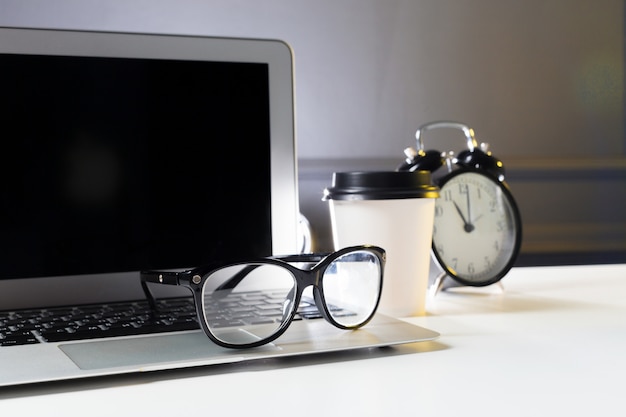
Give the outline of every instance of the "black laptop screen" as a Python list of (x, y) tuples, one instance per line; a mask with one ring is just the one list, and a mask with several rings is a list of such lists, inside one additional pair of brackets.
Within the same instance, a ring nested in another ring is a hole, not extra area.
[(215, 259), (271, 255), (269, 99), (267, 64), (0, 54), (0, 135), (2, 160), (0, 164), (0, 279), (134, 271), (149, 268), (190, 268)]

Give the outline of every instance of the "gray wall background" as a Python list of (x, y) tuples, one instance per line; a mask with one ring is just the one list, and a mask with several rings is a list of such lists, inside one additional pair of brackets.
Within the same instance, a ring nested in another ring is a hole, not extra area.
[[(598, 255), (604, 259), (626, 261), (626, 142), (624, 134), (624, 0), (345, 0), (341, 1), (263, 0), (0, 0), (0, 25), (34, 27), (276, 38), (287, 41), (295, 52), (298, 153), (300, 176), (301, 211), (310, 219), (314, 235), (314, 248), (322, 250), (332, 248), (328, 210), (321, 198), (323, 188), (330, 184), (332, 171), (352, 169), (393, 169), (403, 160), (402, 149), (414, 145), (414, 131), (424, 123), (441, 119), (463, 122), (474, 128), (478, 140), (490, 143), (492, 151), (507, 165), (507, 179), (520, 205), (524, 222), (523, 255), (573, 255), (580, 260)], [(466, 144), (459, 132), (429, 132), (425, 139), (427, 148), (460, 151)]]

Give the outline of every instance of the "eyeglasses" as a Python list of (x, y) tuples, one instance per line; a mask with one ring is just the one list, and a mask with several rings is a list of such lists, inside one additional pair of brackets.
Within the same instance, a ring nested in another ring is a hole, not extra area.
[(155, 283), (184, 286), (192, 291), (198, 318), (203, 330), (212, 341), (221, 346), (231, 348), (242, 348), (255, 347), (271, 342), (284, 333), (294, 318), (301, 303), (310, 293), (303, 295), (305, 288), (312, 286), (312, 302), (328, 322), (341, 329), (356, 329), (370, 321), (376, 310), (381, 296), (385, 258), (385, 250), (375, 246), (356, 246), (345, 248), (330, 254), (305, 254), (262, 258), (257, 260), (226, 263), (216, 263), (180, 272), (141, 271), (141, 285), (152, 308), (156, 310), (156, 303), (147, 283)]

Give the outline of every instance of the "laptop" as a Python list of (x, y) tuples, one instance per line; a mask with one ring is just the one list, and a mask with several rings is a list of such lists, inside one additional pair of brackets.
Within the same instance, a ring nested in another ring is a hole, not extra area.
[[(287, 43), (277, 40), (13, 28), (0, 28), (0, 124), (4, 157), (0, 169), (0, 386), (230, 363), (275, 357), (394, 345), (435, 339), (439, 333), (378, 314), (371, 323), (356, 331), (338, 330), (322, 319), (306, 318), (293, 322), (285, 334), (272, 343), (253, 349), (226, 349), (213, 344), (196, 325), (137, 331), (134, 335), (109, 334), (101, 337), (67, 337), (76, 324), (93, 315), (106, 319), (108, 311), (129, 307), (138, 317), (145, 313), (145, 298), (140, 285), (139, 270), (191, 268), (213, 260), (298, 253), (302, 242), (299, 218), (295, 130), (293, 52)], [(159, 286), (157, 296), (182, 315), (189, 314), (190, 296), (182, 287)], [(54, 327), (57, 337), (37, 322), (41, 316), (60, 315), (68, 324)]]

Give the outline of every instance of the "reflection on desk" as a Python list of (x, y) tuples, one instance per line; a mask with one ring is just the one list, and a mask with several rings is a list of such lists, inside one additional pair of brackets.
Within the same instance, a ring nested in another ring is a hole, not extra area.
[(497, 287), (459, 288), (440, 293), (428, 301), (428, 316), (407, 318), (409, 322), (438, 331), (442, 336), (436, 341), (405, 345), (393, 348), (373, 349), (195, 369), (5, 389), (0, 392), (0, 406), (4, 415), (42, 412), (45, 416), (100, 416), (140, 414), (173, 415), (194, 411), (214, 415), (218, 413), (329, 416), (347, 414), (357, 416), (398, 416), (402, 415), (451, 416), (465, 415), (496, 416), (624, 415), (623, 388), (626, 377), (626, 265), (514, 268), (502, 281), (504, 292)]

